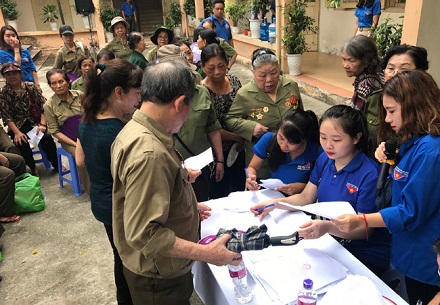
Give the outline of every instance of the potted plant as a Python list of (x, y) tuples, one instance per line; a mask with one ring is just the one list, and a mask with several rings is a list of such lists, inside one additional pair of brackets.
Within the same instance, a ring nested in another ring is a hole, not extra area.
[(165, 21), (165, 26), (170, 29), (174, 30), (174, 34), (176, 38), (181, 36), (181, 29), (182, 13), (180, 8), (180, 4), (175, 2), (171, 2), (170, 5), (170, 11), (169, 11)]
[(2, 12), (3, 16), (7, 23), (7, 24), (13, 26), (17, 31), (17, 23), (16, 21), (20, 14), (17, 8), (17, 3), (12, 0), (0, 0), (0, 8)]
[(314, 26), (315, 20), (307, 15), (306, 17), (307, 0), (296, 0), (284, 7), (284, 15), (287, 20), (286, 26), (283, 28), (284, 32), (283, 39), (283, 47), (285, 48), (287, 55), (287, 59), (289, 67), (289, 75), (301, 75), (301, 56), (303, 52), (308, 51), (305, 35), (306, 33), (315, 34), (318, 32), (318, 27)]
[(265, 16), (272, 1), (273, 0), (250, 0), (251, 10), (251, 19), (249, 20), (250, 24), (251, 37), (254, 38), (259, 38), (260, 36), (260, 25), (262, 21), (260, 18), (260, 13), (262, 18)]
[[(375, 28), (371, 36), (374, 40), (378, 49), (379, 57), (382, 59), (389, 50), (396, 45), (400, 45), (401, 41), (402, 33), (402, 27), (403, 27), (402, 23), (395, 23), (397, 24), (392, 23), (394, 20), (388, 16), (384, 21)], [(404, 18), (402, 16), (398, 18)]]
[(113, 34), (110, 29), (111, 24), (111, 20), (115, 17), (120, 15), (119, 11), (114, 9), (109, 1), (104, 0), (100, 0), (100, 8), (99, 12), (100, 20), (104, 28), (107, 41), (109, 41), (113, 38)]
[(247, 1), (242, 1), (236, 0), (236, 2), (228, 2), (225, 10), (231, 20), (233, 24), (232, 29), (232, 33), (234, 34), (238, 34), (239, 32), (239, 21), (245, 18), (247, 11), (248, 4)]
[(195, 23), (195, 14), (196, 16), (195, 9), (195, 1), (193, 0), (186, 0), (184, 4), (183, 8), (187, 16), (189, 25), (190, 24)]
[(56, 20), (59, 18), (57, 14), (58, 14), (58, 10), (56, 5), (49, 4), (47, 4), (42, 7), (43, 12), (43, 16), (42, 20), (44, 24), (45, 23), (49, 22), (51, 27), (52, 31), (54, 31), (58, 30), (58, 26)]

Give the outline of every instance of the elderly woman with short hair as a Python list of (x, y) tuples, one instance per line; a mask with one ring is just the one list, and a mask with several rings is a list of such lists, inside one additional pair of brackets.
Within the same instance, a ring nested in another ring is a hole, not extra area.
[(381, 89), (383, 86), (383, 79), (380, 73), (378, 51), (374, 41), (369, 37), (360, 35), (352, 37), (342, 48), (342, 64), (347, 76), (350, 77), (355, 77), (354, 85), (354, 93), (349, 104), (354, 108), (363, 111), (368, 97), (375, 91)]
[(148, 63), (147, 59), (146, 59), (142, 53), (144, 52), (146, 47), (146, 43), (144, 37), (141, 33), (137, 32), (131, 32), (128, 37), (128, 44), (130, 48), (131, 50), (132, 48), (132, 53), (128, 60), (132, 63), (138, 66), (143, 70), (147, 67)]
[[(229, 130), (245, 139), (246, 159), (248, 165), (253, 155), (252, 147), (268, 131), (276, 132), (280, 128), (281, 119), (285, 113), (291, 109), (303, 108), (300, 92), (297, 83), (290, 79), (281, 75), (278, 59), (270, 49), (261, 48), (254, 51), (252, 57), (252, 64), (254, 79), (239, 90), (225, 120), (226, 126)], [(269, 168), (266, 161), (257, 174), (257, 178), (265, 178), (269, 177)]]

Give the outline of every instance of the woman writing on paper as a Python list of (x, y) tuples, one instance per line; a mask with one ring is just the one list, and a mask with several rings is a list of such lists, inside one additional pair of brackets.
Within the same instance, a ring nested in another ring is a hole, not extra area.
[[(367, 148), (368, 142), (368, 135), (365, 119), (359, 111), (344, 105), (338, 105), (330, 108), (325, 112), (320, 121), (320, 142), (324, 152), (318, 158), (307, 185), (301, 193), (285, 198), (280, 198), (260, 203), (251, 208), (252, 212), (262, 218), (275, 208), (290, 209), (277, 203), (282, 201), (292, 205), (292, 211), (295, 205), (301, 206), (319, 201), (348, 201), (359, 215), (377, 212), (375, 201), (376, 185), (379, 167), (376, 162), (366, 156), (364, 152)], [(300, 231), (301, 236), (307, 238), (317, 238), (327, 233), (337, 236), (342, 244), (374, 273), (379, 276), (385, 271), (389, 264), (389, 236), (381, 230), (374, 231), (363, 228), (347, 233), (338, 230), (332, 222), (325, 220), (314, 220), (303, 225), (304, 230)], [(260, 209), (273, 202), (274, 206), (264, 209), (261, 213)]]
[(317, 158), (322, 153), (322, 149), (319, 143), (319, 132), (318, 121), (315, 114), (311, 111), (305, 111), (301, 109), (287, 111), (282, 119), (280, 128), (277, 133), (269, 132), (263, 135), (261, 139), (252, 147), (254, 154), (248, 167), (249, 176), (246, 180), (246, 185), (248, 190), (258, 190), (260, 187), (257, 182), (257, 178), (256, 174), (263, 164), (264, 160), (268, 159), (271, 174), (271, 178), (276, 178), (281, 180), (285, 185), (276, 188), (274, 189), (289, 195), (300, 193), (305, 188), (306, 184), (309, 180), (310, 174), (314, 167)]
[[(381, 140), (397, 138), (401, 141), (397, 159), (400, 159), (390, 175), (393, 180), (392, 191), (392, 206), (381, 210), (380, 212), (367, 215), (365, 219), (359, 219), (354, 215), (343, 215), (332, 221), (342, 232), (350, 232), (365, 229), (366, 225), (370, 228), (387, 228), (392, 235), (391, 256), (391, 262), (394, 268), (405, 275), (406, 286), (410, 304), (416, 304), (417, 300), (422, 300), (426, 305), (440, 290), (437, 285), (440, 279), (436, 259), (432, 252), (426, 250), (431, 248), (440, 231), (440, 181), (437, 177), (440, 170), (440, 105), (439, 100), (440, 90), (432, 77), (425, 72), (415, 70), (398, 73), (385, 84), (382, 100), (379, 101), (379, 116), (380, 120), (379, 133)], [(380, 162), (384, 162), (387, 158), (384, 152), (384, 143), (380, 144), (375, 155)]]

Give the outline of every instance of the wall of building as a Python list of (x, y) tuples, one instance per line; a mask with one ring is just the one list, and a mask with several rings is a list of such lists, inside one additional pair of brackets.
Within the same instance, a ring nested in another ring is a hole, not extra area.
[[(42, 23), (42, 7), (46, 4), (57, 4), (52, 1), (44, 0), (22, 0), (17, 2), (17, 7), (21, 15), (19, 17), (17, 21), (19, 32), (42, 31), (50, 31), (51, 29), (49, 23)], [(84, 29), (85, 25), (81, 15), (76, 14), (75, 1), (73, 0), (62, 0), (61, 2), (65, 23), (71, 25), (75, 29)], [(58, 15), (59, 19), (57, 21), (58, 26), (62, 25), (61, 17)], [(92, 14), (92, 21), (94, 18)]]
[(440, 50), (440, 41), (437, 34), (440, 29), (440, 7), (437, 0), (424, 0), (422, 10), (419, 27), (418, 37), (417, 41), (417, 45), (426, 48), (428, 52), (428, 58), (430, 61), (430, 67), (429, 72), (434, 78), (439, 85), (440, 83), (440, 62), (437, 58), (438, 51)]
[[(354, 14), (354, 10), (327, 9), (326, 5), (326, 1), (321, 1), (320, 7), (319, 30), (319, 40), (318, 47), (320, 52), (322, 52), (339, 55), (340, 54), (340, 50), (344, 43), (353, 36), (356, 20)], [(392, 18), (397, 23), (402, 21), (398, 18), (403, 15), (403, 9), (399, 12), (395, 12), (384, 10), (381, 15), (381, 19), (384, 19), (388, 17)]]

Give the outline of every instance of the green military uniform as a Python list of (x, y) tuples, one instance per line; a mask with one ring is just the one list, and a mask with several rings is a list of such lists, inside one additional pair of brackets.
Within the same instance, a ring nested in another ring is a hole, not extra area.
[(129, 47), (127, 42), (126, 41), (125, 45), (119, 37), (115, 37), (103, 48), (112, 51), (115, 55), (116, 58), (128, 59), (132, 53), (132, 51)]
[(379, 116), (378, 118), (379, 103), (383, 89), (373, 91), (367, 99), (366, 103), (364, 107), (363, 112), (367, 120), (367, 124), (369, 136), (370, 147), (368, 151), (368, 155), (373, 158), (376, 149), (379, 143), (378, 140), (378, 134)]
[[(246, 159), (248, 165), (253, 155), (252, 147), (259, 139), (253, 136), (253, 132), (257, 122), (269, 128), (269, 131), (276, 132), (280, 126), (281, 119), (288, 110), (299, 108), (303, 109), (303, 105), (297, 83), (286, 77), (280, 76), (275, 102), (264, 92), (258, 88), (254, 80), (245, 85), (238, 91), (234, 101), (230, 108), (225, 121), (228, 130), (239, 135), (245, 139)], [(270, 173), (266, 161), (263, 166), (258, 172), (258, 178), (268, 178)]]
[(47, 101), (44, 106), (44, 112), (46, 117), (48, 129), (48, 133), (53, 134), (61, 131), (60, 125), (61, 127), (67, 119), (75, 115), (82, 115), (83, 111), (80, 102), (81, 97), (83, 94), (83, 92), (74, 90), (70, 90), (69, 93), (72, 97), (72, 101), (70, 104), (62, 100), (55, 94), (50, 98)]
[(82, 76), (80, 77), (72, 83), (71, 89), (73, 90), (77, 90), (83, 92), (84, 92), (84, 80)]
[[(213, 103), (211, 101), (209, 91), (204, 87), (200, 85), (196, 85), (196, 93), (191, 101), (191, 110), (183, 125), (179, 130), (178, 135), (190, 150), (197, 155), (208, 149), (211, 145), (208, 136), (209, 133), (221, 129), (221, 125), (217, 119)], [(175, 145), (176, 149), (182, 156), (185, 160), (192, 155), (183, 147), (179, 141), (175, 141)]]
[(193, 74), (195, 84), (199, 85), (203, 79), (203, 78), (200, 73), (196, 72), (198, 71), (191, 70), (191, 71)]
[(115, 139), (111, 149), (111, 170), (113, 178), (113, 219), (114, 243), (120, 254), (124, 267), (133, 273), (145, 277), (163, 279), (173, 279), (190, 272), (193, 262), (188, 259), (167, 257), (163, 254), (174, 244), (176, 237), (196, 243), (199, 224), (197, 203), (189, 179), (187, 170), (182, 167), (180, 158), (174, 147), (174, 138), (159, 123), (142, 112), (138, 110), (134, 113), (132, 121), (128, 122)]
[(71, 50), (65, 45), (57, 51), (55, 60), (53, 68), (61, 69), (69, 73), (72, 73), (78, 76), (78, 77), (82, 75), (81, 69), (77, 65), (79, 59), (85, 55), (90, 56), (90, 53), (87, 47), (85, 47), (81, 42), (75, 42), (75, 51)]
[(147, 57), (146, 58), (149, 63), (154, 64), (156, 63), (157, 58), (158, 46), (155, 46), (154, 48), (147, 53)]
[(143, 70), (147, 67), (148, 63), (147, 59), (144, 56), (144, 55), (134, 50), (133, 50), (128, 60), (132, 63), (138, 66)]
[(226, 42), (225, 39), (221, 38), (217, 38), (219, 39), (219, 46), (224, 49), (225, 52), (228, 58), (231, 58), (232, 56), (236, 54), (236, 53), (235, 49), (230, 46), (229, 43)]

